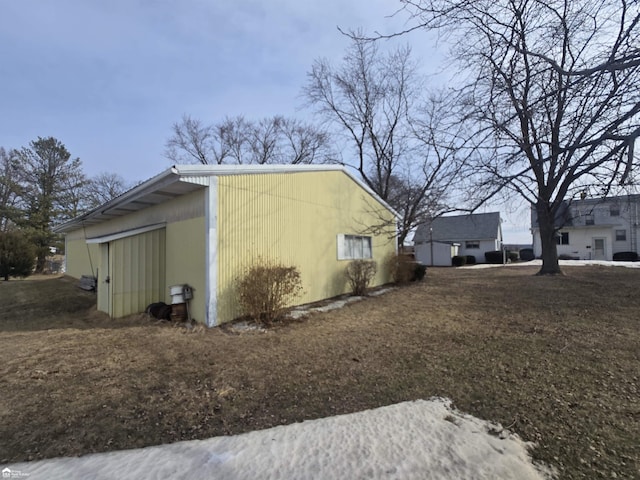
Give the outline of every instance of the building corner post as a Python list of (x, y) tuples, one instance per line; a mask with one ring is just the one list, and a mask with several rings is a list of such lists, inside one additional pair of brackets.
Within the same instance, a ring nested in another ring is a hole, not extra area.
[(217, 275), (218, 259), (217, 244), (218, 190), (218, 178), (212, 175), (209, 179), (209, 185), (206, 191), (205, 205), (206, 251), (206, 260), (207, 264), (206, 275), (206, 290), (205, 294), (206, 300), (206, 326), (211, 327), (218, 326), (217, 315)]

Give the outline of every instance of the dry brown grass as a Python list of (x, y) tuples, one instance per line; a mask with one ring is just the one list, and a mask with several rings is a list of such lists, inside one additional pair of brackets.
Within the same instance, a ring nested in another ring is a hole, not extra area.
[(463, 411), (510, 426), (526, 440), (538, 442), (533, 456), (558, 467), (562, 478), (640, 478), (640, 270), (599, 267), (568, 267), (564, 277), (537, 277), (535, 266), (488, 269), (430, 269), (425, 281), (330, 312), (275, 327), (264, 333), (235, 334), (219, 329), (192, 332), (136, 317), (113, 322), (89, 307), (94, 298), (65, 279), (0, 283), (0, 463), (129, 448), (241, 432), (375, 407), (412, 399), (447, 396)]

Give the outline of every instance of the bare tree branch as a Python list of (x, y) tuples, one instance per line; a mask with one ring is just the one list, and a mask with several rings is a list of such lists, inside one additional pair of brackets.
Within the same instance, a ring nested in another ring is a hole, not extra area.
[(202, 122), (185, 115), (180, 123), (173, 124), (173, 134), (167, 142), (165, 156), (176, 163), (223, 164), (267, 164), (326, 163), (335, 158), (329, 136), (325, 130), (312, 124), (276, 115), (256, 121), (246, 120), (243, 116), (227, 117), (221, 122), (211, 125), (206, 125)]
[(466, 164), (477, 204), (503, 191), (512, 191), (529, 201), (536, 208), (543, 249), (543, 273), (559, 273), (555, 239), (557, 214), (563, 203), (588, 187), (606, 193), (628, 183), (638, 165), (633, 153), (633, 146), (640, 133), (640, 16), (638, 1), (605, 2), (598, 0), (563, 1), (553, 0), (402, 0), (403, 5), (420, 28), (434, 29), (444, 34), (453, 43), (452, 54), (460, 67), (473, 74), (471, 80), (459, 89), (458, 104), (459, 116), (468, 126), (471, 141), (467, 144), (483, 154)]

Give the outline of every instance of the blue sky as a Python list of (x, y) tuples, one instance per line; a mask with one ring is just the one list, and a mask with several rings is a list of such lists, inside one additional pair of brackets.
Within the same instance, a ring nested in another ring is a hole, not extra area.
[(87, 175), (114, 170), (130, 178), (147, 178), (170, 165), (162, 155), (172, 126), (185, 112), (206, 121), (217, 121), (228, 115), (244, 114), (249, 118), (258, 118), (275, 114), (300, 115), (300, 92), (313, 60), (320, 57), (339, 60), (348, 42), (335, 27), (389, 31), (400, 22), (384, 18), (393, 11), (394, 2), (388, 0), (258, 1), (221, 1), (189, 0), (178, 2), (159, 0), (111, 0), (107, 2), (88, 2), (84, 0), (2, 1), (0, 37), (0, 76), (3, 114), (0, 118), (0, 144), (6, 148), (23, 146), (38, 136), (53, 136), (61, 140), (74, 155), (81, 158)]
[[(171, 166), (163, 154), (173, 124), (186, 113), (211, 124), (227, 116), (242, 115), (254, 119), (277, 114), (305, 117), (310, 113), (301, 109), (300, 93), (313, 60), (322, 57), (339, 62), (349, 41), (337, 31), (337, 27), (390, 33), (402, 27), (407, 17), (402, 14), (389, 18), (401, 4), (392, 0), (246, 0), (242, 1), (218, 0), (110, 0), (102, 3), (83, 0), (0, 0), (0, 147), (13, 148), (24, 146), (39, 136), (54, 136), (64, 143), (75, 158), (79, 156), (89, 177), (102, 172), (117, 172), (129, 181), (144, 180)], [(409, 39), (415, 54), (427, 74), (436, 73), (443, 57), (427, 34), (415, 34)], [(512, 226), (521, 231), (521, 219)], [(512, 227), (504, 224), (505, 233)]]

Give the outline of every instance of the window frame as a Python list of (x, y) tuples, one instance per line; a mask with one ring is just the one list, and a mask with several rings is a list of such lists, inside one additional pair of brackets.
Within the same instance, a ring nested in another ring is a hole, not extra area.
[(478, 240), (473, 240), (469, 241), (465, 241), (465, 249), (480, 249), (480, 241)]
[(556, 244), (559, 245), (570, 245), (569, 232), (559, 232), (556, 236)]
[(351, 234), (337, 234), (337, 260), (368, 260), (373, 259), (373, 245), (371, 236)]
[(585, 225), (595, 225), (595, 217), (593, 213), (591, 213), (585, 215)]
[(611, 217), (616, 217), (620, 216), (620, 207), (616, 205), (612, 205), (609, 209), (609, 213)]
[(627, 240), (626, 229), (616, 229), (614, 233), (615, 233), (615, 241), (625, 241)]

